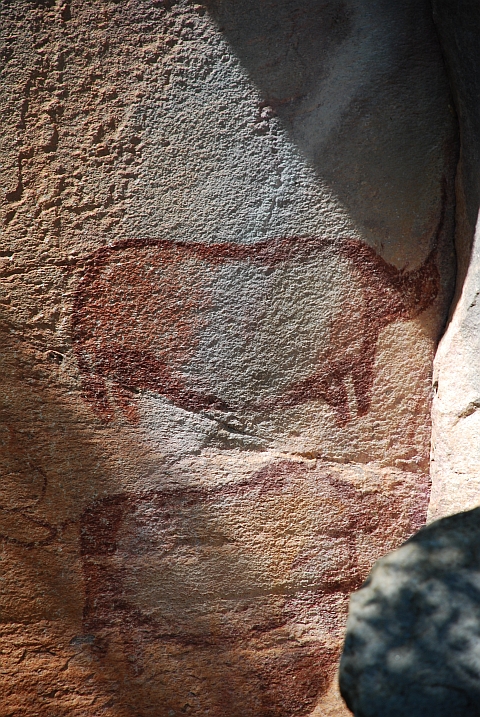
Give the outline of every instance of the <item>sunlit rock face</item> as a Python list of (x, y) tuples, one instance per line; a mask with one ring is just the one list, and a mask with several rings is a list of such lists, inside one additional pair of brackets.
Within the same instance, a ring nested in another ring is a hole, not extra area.
[(428, 2), (298, 1), (146, 2), (17, 2), (3, 6), (1, 179), (3, 185), (1, 408), (0, 488), (2, 696), (6, 714), (161, 717), (188, 714), (217, 717), (280, 717), (346, 714), (334, 683), (349, 594), (362, 583), (375, 559), (398, 545), (424, 523), (427, 509), (432, 357), (453, 290), (453, 181), (457, 152), (455, 119)]
[(478, 302), (480, 271), (479, 226), (480, 188), (480, 109), (478, 100), (480, 89), (480, 68), (476, 60), (476, 49), (480, 36), (480, 9), (477, 4), (467, 1), (434, 0), (434, 14), (452, 81), (462, 140), (457, 182), (455, 236), (458, 264), (456, 290), (449, 324), (435, 361), (433, 419), (432, 462), (431, 467), (432, 483), (431, 518), (437, 518), (478, 506), (480, 493), (480, 455), (478, 450), (480, 435), (479, 411), (480, 385), (479, 379), (480, 317)]

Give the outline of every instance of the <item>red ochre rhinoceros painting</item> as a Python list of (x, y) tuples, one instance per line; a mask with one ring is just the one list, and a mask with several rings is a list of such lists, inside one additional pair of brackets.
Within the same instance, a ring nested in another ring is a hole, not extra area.
[(420, 268), (405, 272), (386, 262), (371, 247), (356, 239), (330, 239), (305, 236), (270, 239), (254, 244), (184, 242), (158, 239), (128, 239), (100, 249), (86, 259), (86, 267), (75, 293), (72, 323), (73, 343), (81, 375), (85, 400), (105, 422), (114, 419), (116, 403), (132, 423), (136, 420), (135, 393), (142, 390), (156, 392), (183, 409), (196, 412), (204, 410), (269, 412), (313, 401), (324, 401), (331, 407), (338, 426), (348, 424), (352, 416), (346, 382), (350, 377), (359, 417), (370, 410), (376, 349), (380, 331), (393, 322), (412, 320), (428, 308), (438, 295), (440, 279), (435, 260), (437, 240), (442, 226), (442, 219), (431, 243), (432, 249)]

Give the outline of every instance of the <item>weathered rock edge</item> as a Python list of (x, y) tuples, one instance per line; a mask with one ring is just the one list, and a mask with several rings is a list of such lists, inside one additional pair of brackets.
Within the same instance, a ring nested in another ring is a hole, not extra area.
[(457, 259), (457, 281), (450, 321), (436, 355), (434, 366), (434, 396), (432, 410), (432, 458), (431, 462), (432, 492), (429, 514), (430, 520), (478, 506), (480, 465), (479, 441), (480, 433), (480, 422), (478, 410), (480, 393), (478, 358), (480, 338), (480, 315), (477, 303), (480, 267), (480, 252), (478, 240), (478, 217), (480, 202), (480, 65), (478, 61), (478, 46), (480, 39), (480, 5), (472, 0), (432, 0), (433, 14), (446, 64), (459, 122), (461, 149), (456, 181), (456, 217), (455, 240)]

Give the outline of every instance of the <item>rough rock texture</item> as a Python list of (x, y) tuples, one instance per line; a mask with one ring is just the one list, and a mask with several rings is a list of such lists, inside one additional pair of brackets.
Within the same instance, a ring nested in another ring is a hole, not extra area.
[(480, 508), (435, 522), (423, 529), (399, 549), (377, 562), (364, 586), (351, 597), (345, 644), (340, 667), (340, 689), (355, 717), (472, 717), (480, 715), (480, 542), (479, 538)]
[(0, 406), (1, 716), (168, 717), (185, 714), (218, 717), (280, 717), (345, 714), (334, 681), (350, 591), (359, 586), (377, 557), (399, 545), (424, 522), (427, 508), (432, 358), (454, 288), (453, 220), (457, 127), (429, 5), (421, 0), (306, 0), (190, 2), (17, 1), (1, 4), (1, 183), (2, 189)]
[(478, 358), (480, 349), (480, 314), (478, 300), (480, 281), (480, 255), (478, 217), (480, 202), (480, 66), (478, 60), (478, 47), (480, 40), (480, 5), (466, 0), (434, 0), (435, 17), (450, 73), (460, 123), (461, 151), (457, 182), (456, 241), (458, 261), (458, 272), (455, 309), (435, 361), (435, 395), (433, 407), (432, 494), (430, 516), (434, 518), (477, 506), (480, 500), (480, 370)]

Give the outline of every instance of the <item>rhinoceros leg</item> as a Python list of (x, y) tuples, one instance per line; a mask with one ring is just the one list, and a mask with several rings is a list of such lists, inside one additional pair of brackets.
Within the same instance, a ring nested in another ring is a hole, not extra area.
[(357, 412), (358, 416), (366, 415), (370, 409), (374, 376), (374, 370), (376, 346), (376, 340), (373, 342), (364, 342), (363, 350), (361, 355), (352, 367), (351, 373), (357, 407)]
[(85, 401), (102, 420), (108, 422), (112, 420), (114, 416), (114, 412), (110, 403), (106, 384), (104, 376), (104, 372), (95, 365), (96, 352), (90, 341), (83, 344), (74, 343), (74, 349), (77, 359), (81, 377), (82, 397)]
[(82, 376), (82, 396), (86, 402), (90, 405), (95, 413), (103, 420), (107, 422), (111, 421), (114, 416), (114, 412), (109, 401), (105, 379), (93, 373), (84, 373)]
[(139, 414), (137, 408), (132, 400), (133, 393), (120, 384), (116, 383), (113, 386), (113, 392), (116, 400), (128, 422), (134, 424), (139, 422)]
[(336, 421), (339, 426), (344, 426), (351, 420), (351, 416), (348, 403), (348, 396), (344, 381), (345, 375), (336, 369), (327, 366), (327, 369), (310, 376), (294, 385), (281, 397), (270, 402), (265, 402), (265, 407), (292, 407), (310, 401), (321, 399), (334, 409)]

